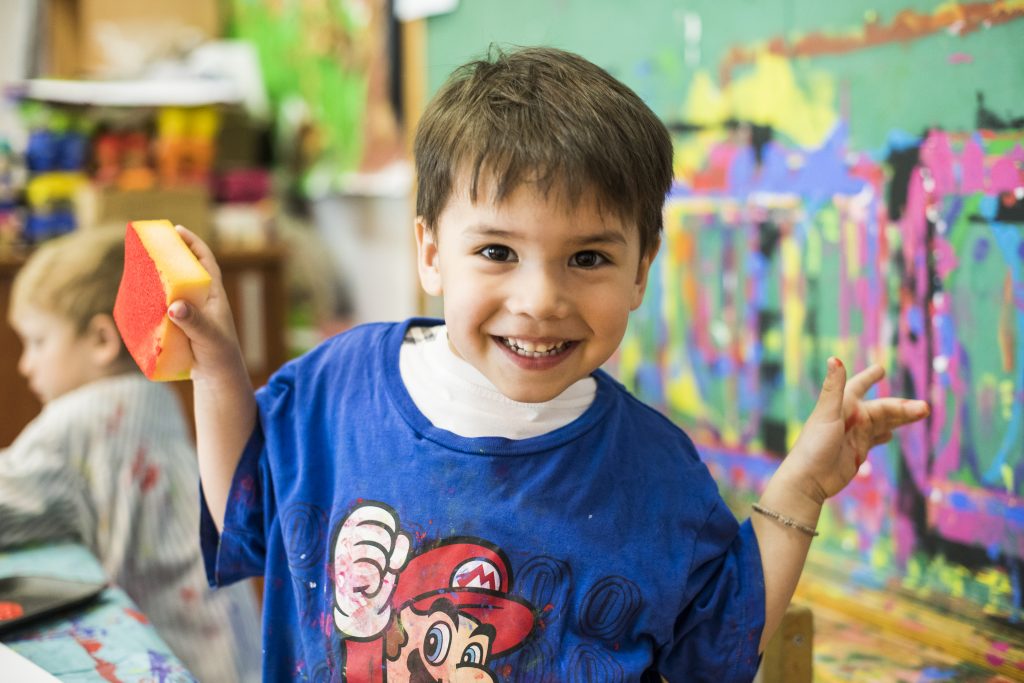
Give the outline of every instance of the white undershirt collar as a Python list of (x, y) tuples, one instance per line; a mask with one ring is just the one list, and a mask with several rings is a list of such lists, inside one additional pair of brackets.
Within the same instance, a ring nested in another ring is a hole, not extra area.
[(500, 392), (479, 370), (454, 354), (448, 343), (446, 326), (441, 325), (432, 327), (411, 327), (401, 348), (399, 363), (401, 378), (415, 405), (434, 426), (466, 438), (487, 437), (503, 437), (511, 439), (523, 439), (541, 435), (567, 425), (585, 412), (592, 402), (596, 393), (596, 381), (591, 377), (582, 378), (552, 400), (541, 403), (524, 403), (511, 400)]

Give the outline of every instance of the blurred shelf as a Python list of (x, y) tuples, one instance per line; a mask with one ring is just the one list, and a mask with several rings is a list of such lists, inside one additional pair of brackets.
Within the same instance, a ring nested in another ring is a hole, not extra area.
[(241, 103), (242, 95), (235, 83), (223, 80), (185, 79), (134, 80), (86, 80), (32, 79), (20, 83), (8, 85), (8, 95), (19, 98), (66, 104), (119, 107), (196, 106)]

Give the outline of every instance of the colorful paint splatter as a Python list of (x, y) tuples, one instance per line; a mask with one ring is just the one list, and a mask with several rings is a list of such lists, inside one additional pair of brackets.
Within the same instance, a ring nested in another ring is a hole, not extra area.
[(694, 437), (715, 473), (735, 493), (755, 495), (793, 442), (818, 395), (829, 355), (837, 355), (854, 371), (877, 361), (889, 371), (880, 392), (930, 401), (931, 419), (902, 431), (891, 445), (877, 449), (852, 485), (826, 507), (812, 561), (842, 565), (862, 583), (957, 603), (956, 610), (970, 618), (1021, 628), (1024, 548), (1024, 141), (1024, 130), (993, 127), (954, 134), (935, 129), (918, 136), (893, 134), (881, 154), (849, 149), (846, 123), (836, 110), (828, 78), (801, 87), (785, 57), (763, 52), (750, 71), (720, 90), (706, 77), (694, 77), (677, 146), (677, 185), (667, 206), (665, 239), (643, 307), (637, 311), (616, 362), (618, 375), (645, 400), (669, 413)]

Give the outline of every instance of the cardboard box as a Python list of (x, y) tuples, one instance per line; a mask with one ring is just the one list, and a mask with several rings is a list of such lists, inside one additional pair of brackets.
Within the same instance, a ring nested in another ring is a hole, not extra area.
[(83, 226), (104, 226), (112, 224), (124, 224), (133, 220), (166, 219), (186, 227), (207, 242), (211, 242), (212, 228), (212, 212), (210, 192), (205, 186), (192, 185), (186, 186), (127, 191), (114, 188), (93, 188), (91, 201), (93, 205), (82, 219)]
[(159, 59), (175, 58), (205, 41), (221, 37), (222, 26), (218, 3), (214, 0), (147, 0), (143, 2), (125, 2), (121, 0), (46, 0), (46, 76), (65, 78), (122, 78), (135, 76), (149, 64)]

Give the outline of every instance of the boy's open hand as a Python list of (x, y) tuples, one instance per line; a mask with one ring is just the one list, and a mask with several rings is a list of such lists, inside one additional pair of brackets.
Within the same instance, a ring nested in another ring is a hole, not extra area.
[(780, 468), (791, 482), (819, 505), (843, 489), (855, 476), (871, 448), (890, 441), (896, 428), (928, 416), (931, 410), (925, 401), (896, 398), (863, 399), (868, 390), (885, 376), (882, 366), (873, 365), (857, 374), (847, 382), (845, 366), (837, 359), (829, 358), (828, 372), (816, 406), (806, 423), (794, 447)]
[(240, 368), (244, 372), (244, 364), (230, 308), (223, 285), (222, 274), (211, 250), (200, 238), (179, 224), (176, 229), (190, 249), (210, 275), (212, 280), (207, 300), (198, 308), (182, 300), (173, 301), (168, 308), (168, 317), (189, 337), (193, 358), (191, 375), (193, 380), (215, 378), (221, 375), (237, 373)]

